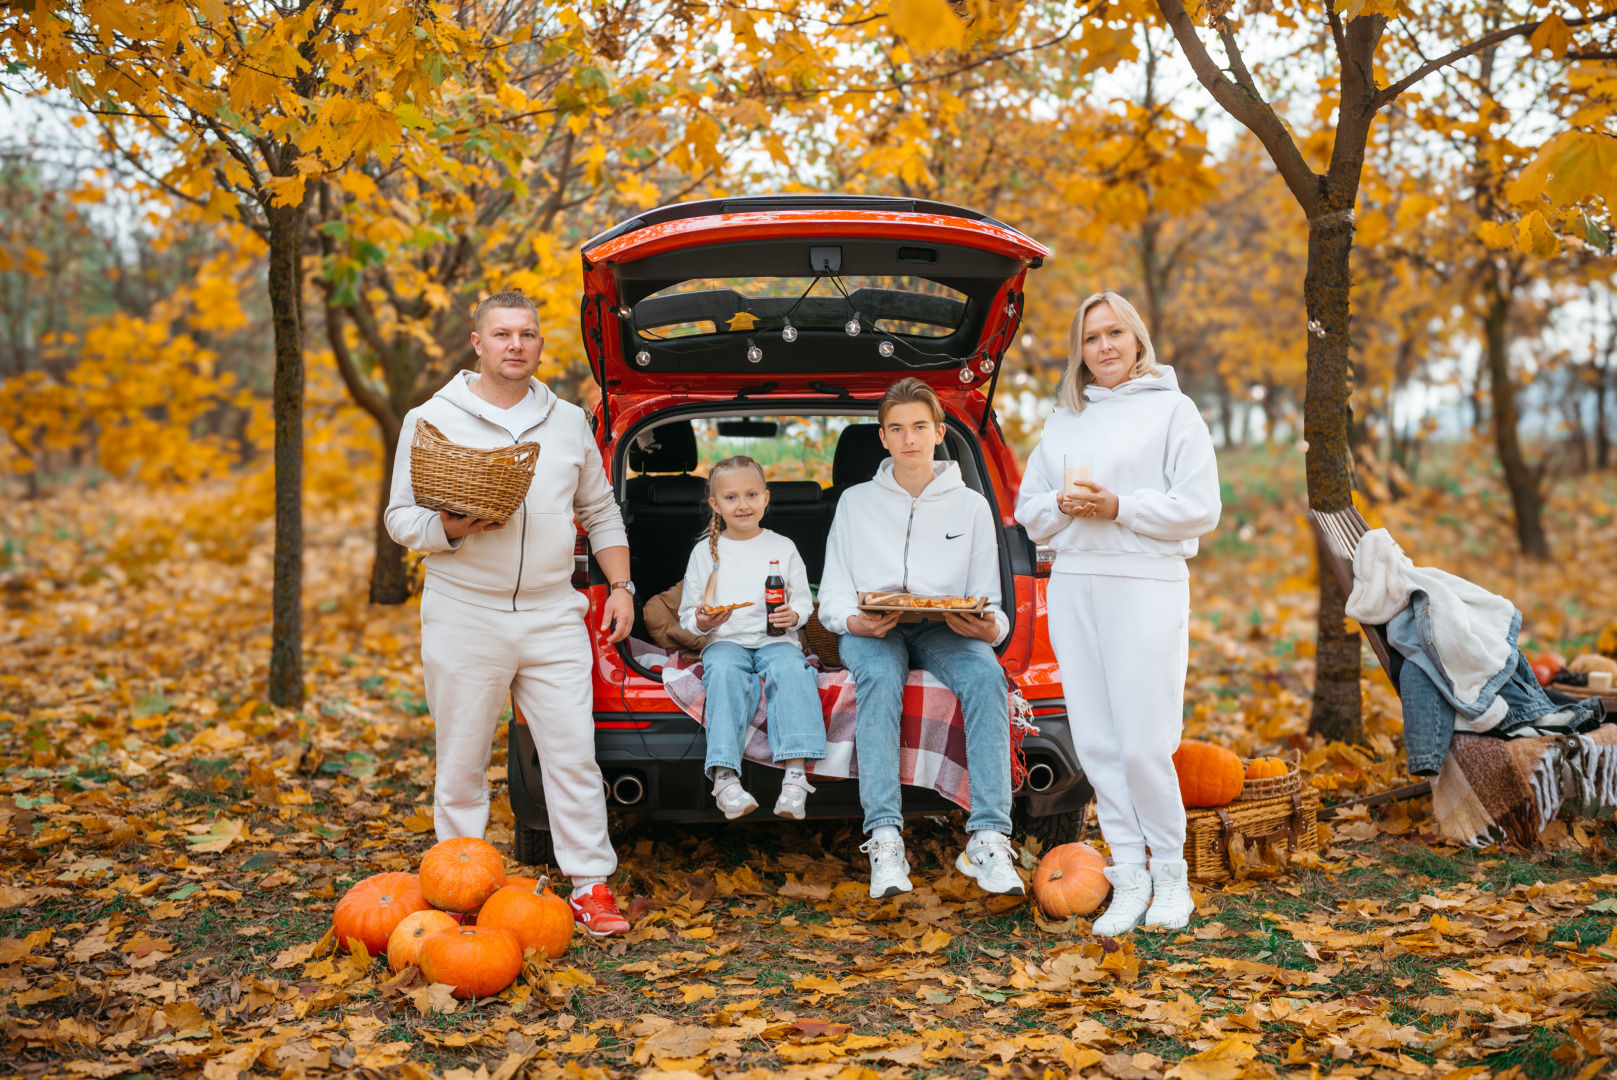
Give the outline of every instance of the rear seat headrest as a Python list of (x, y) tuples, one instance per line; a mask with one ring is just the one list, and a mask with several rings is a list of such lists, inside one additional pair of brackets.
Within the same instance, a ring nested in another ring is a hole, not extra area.
[(833, 459), (832, 482), (835, 486), (863, 483), (874, 478), (880, 463), (890, 455), (880, 440), (880, 425), (872, 423), (849, 425), (839, 436)]
[(687, 420), (666, 423), (636, 435), (627, 452), (628, 468), (640, 473), (668, 473), (689, 472), (696, 468), (699, 460), (696, 436), (691, 422)]
[(649, 487), (647, 501), (654, 505), (693, 505), (705, 501), (706, 483), (673, 482), (654, 482)]
[(816, 481), (774, 481), (769, 483), (769, 491), (772, 508), (782, 504), (803, 504), (819, 502), (824, 498), (824, 491)]

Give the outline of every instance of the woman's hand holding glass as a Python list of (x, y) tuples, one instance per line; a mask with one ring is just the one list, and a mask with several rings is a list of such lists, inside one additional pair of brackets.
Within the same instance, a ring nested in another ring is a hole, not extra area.
[(1119, 504), (1117, 496), (1092, 480), (1076, 481), (1070, 489), (1058, 496), (1058, 506), (1068, 517), (1106, 520), (1116, 520)]

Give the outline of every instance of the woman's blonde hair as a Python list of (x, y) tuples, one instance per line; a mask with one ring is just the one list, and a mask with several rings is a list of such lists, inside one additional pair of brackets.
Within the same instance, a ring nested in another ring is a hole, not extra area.
[(1068, 365), (1060, 380), (1057, 392), (1059, 404), (1075, 413), (1082, 412), (1086, 404), (1084, 390), (1097, 380), (1082, 359), (1082, 330), (1084, 321), (1091, 308), (1102, 303), (1109, 305), (1120, 323), (1134, 334), (1140, 346), (1140, 351), (1129, 373), (1129, 379), (1156, 374), (1159, 370), (1149, 332), (1135, 307), (1115, 292), (1101, 291), (1088, 297), (1081, 304), (1070, 327)]
[(718, 540), (725, 526), (721, 516), (712, 505), (716, 478), (729, 471), (750, 468), (755, 471), (767, 490), (767, 478), (761, 465), (749, 456), (737, 455), (714, 463), (709, 469), (704, 497), (709, 503), (709, 521), (706, 533), (712, 564), (710, 575), (704, 590), (704, 604), (711, 604), (716, 583), (719, 560)]

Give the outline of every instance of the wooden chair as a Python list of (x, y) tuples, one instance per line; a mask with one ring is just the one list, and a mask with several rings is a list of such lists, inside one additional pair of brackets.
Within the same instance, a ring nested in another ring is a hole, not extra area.
[[(1355, 507), (1350, 506), (1342, 510), (1325, 513), (1309, 510), (1306, 514), (1315, 534), (1321, 562), (1336, 578), (1344, 593), (1350, 595), (1354, 584), (1353, 559), (1359, 540), (1371, 528)], [(1394, 689), (1398, 689), (1403, 657), (1389, 646), (1384, 626), (1360, 625)]]

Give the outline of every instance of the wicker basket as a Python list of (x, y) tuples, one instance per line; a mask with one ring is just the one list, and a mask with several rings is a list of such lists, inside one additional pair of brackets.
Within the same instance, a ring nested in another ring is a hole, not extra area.
[(1213, 809), (1194, 809), (1187, 812), (1187, 838), (1184, 851), (1191, 879), (1205, 883), (1216, 883), (1246, 877), (1254, 864), (1281, 866), (1292, 851), (1317, 850), (1320, 844), (1318, 822), (1321, 801), (1316, 791), (1310, 787), (1286, 797), (1258, 801), (1240, 802)]
[(838, 636), (825, 628), (818, 618), (817, 612), (819, 605), (816, 603), (812, 614), (802, 629), (802, 635), (812, 651), (828, 667), (842, 668), (838, 647)]
[(411, 446), (411, 475), (413, 491), (417, 505), (506, 525), (521, 504), (529, 489), (540, 450), (538, 442), (526, 442), (507, 447), (480, 449), (453, 444), (434, 425), (424, 419), (417, 422)]
[[(1288, 797), (1301, 791), (1302, 786), (1300, 767), (1297, 761), (1288, 761), (1288, 772), (1282, 776), (1245, 780), (1241, 794), (1236, 798), (1236, 802), (1246, 802)], [(1250, 766), (1252, 759), (1243, 759), (1243, 766)]]

